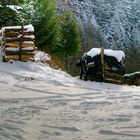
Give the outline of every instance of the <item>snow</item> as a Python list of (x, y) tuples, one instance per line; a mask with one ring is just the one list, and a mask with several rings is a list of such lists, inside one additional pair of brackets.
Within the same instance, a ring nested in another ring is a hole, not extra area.
[(136, 76), (140, 77), (140, 71), (135, 72), (130, 74), (125, 74), (124, 77), (131, 77)]
[(34, 32), (34, 27), (30, 24), (30, 25), (23, 26), (28, 29), (27, 30), (26, 32)]
[(18, 14), (18, 10), (19, 10), (23, 9), (19, 6), (13, 5), (8, 5), (6, 6), (17, 12)]
[(34, 44), (34, 42), (32, 41), (25, 41), (22, 43), (27, 44)]
[[(6, 28), (7, 29), (21, 29), (23, 27), (21, 26), (7, 26), (9, 27), (5, 27), (1, 28), (2, 32), (4, 32)], [(26, 32), (34, 32), (34, 28), (31, 24), (29, 25), (25, 25), (24, 28), (27, 29)]]
[[(19, 47), (15, 48), (11, 48), (9, 47), (4, 50), (11, 51), (15, 52), (20, 50), (20, 48)], [(35, 50), (34, 49), (33, 47), (25, 47), (27, 48), (22, 48), (22, 50), (31, 51)]]
[(24, 35), (25, 38), (28, 38), (35, 39), (35, 36), (33, 35)]
[(49, 59), (48, 55), (38, 50), (35, 56), (37, 61), (33, 62), (20, 62), (6, 63), (0, 62), (0, 126), (0, 140), (10, 140), (14, 139), (23, 140), (71, 140), (85, 139), (90, 140), (120, 140), (136, 140), (140, 139), (140, 128), (139, 121), (140, 115), (139, 111), (140, 107), (140, 87), (132, 86), (123, 86), (97, 82), (83, 81), (76, 77), (75, 78), (62, 71), (51, 69), (48, 65), (41, 62), (41, 59)]
[(36, 51), (36, 53), (34, 57), (35, 59), (35, 61), (41, 61), (50, 60), (51, 58), (49, 55), (44, 52), (40, 51)]
[[(104, 54), (108, 56), (112, 56), (116, 58), (118, 61), (119, 63), (124, 57), (125, 59), (125, 55), (123, 51), (119, 50), (118, 50), (104, 49)], [(93, 48), (88, 52), (86, 53), (87, 55), (93, 57), (100, 54), (101, 52), (101, 48)]]
[(31, 51), (35, 50), (34, 49), (33, 47), (25, 47), (27, 48), (22, 48), (22, 50)]

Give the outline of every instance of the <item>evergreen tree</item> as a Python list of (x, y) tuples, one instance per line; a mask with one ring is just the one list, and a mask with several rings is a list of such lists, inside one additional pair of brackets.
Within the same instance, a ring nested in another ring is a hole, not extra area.
[(64, 59), (65, 57), (65, 63), (66, 69), (68, 72), (68, 58), (69, 56), (73, 56), (77, 54), (77, 53), (80, 49), (81, 44), (79, 43), (81, 43), (80, 38), (80, 34), (78, 26), (76, 23), (76, 22), (71, 12), (68, 11), (64, 13), (61, 17), (61, 35), (62, 37), (60, 45), (59, 50), (61, 54), (59, 55), (63, 56)]
[(21, 23), (20, 20), (19, 13), (18, 15), (17, 9), (18, 11), (17, 5), (21, 3), (23, 1), (19, 0), (21, 1), (15, 0), (10, 0), (12, 1), (6, 0), (0, 0), (0, 28), (4, 26), (6, 26), (17, 25)]
[(34, 18), (33, 16), (32, 22), (35, 28), (36, 43), (38, 47), (50, 53), (50, 54), (55, 53), (57, 45), (58, 45), (60, 38), (60, 24), (59, 19), (56, 12), (56, 5), (55, 0), (37, 0), (36, 2), (35, 9)]

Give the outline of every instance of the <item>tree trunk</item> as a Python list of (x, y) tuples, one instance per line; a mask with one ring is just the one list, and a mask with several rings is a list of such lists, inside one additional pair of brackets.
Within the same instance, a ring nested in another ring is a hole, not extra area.
[(102, 74), (102, 80), (104, 80), (105, 73), (104, 60), (104, 48), (101, 48), (101, 62)]
[(68, 71), (68, 55), (66, 50), (65, 57), (65, 66), (67, 73)]

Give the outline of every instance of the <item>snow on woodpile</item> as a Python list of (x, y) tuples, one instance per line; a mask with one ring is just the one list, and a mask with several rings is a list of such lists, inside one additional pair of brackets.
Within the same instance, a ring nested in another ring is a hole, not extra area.
[(3, 44), (4, 44), (3, 48), (4, 56), (4, 61), (9, 61), (10, 59), (15, 60), (26, 61), (31, 60), (29, 61), (34, 61), (35, 49), (36, 49), (35, 44), (34, 27), (31, 25), (28, 25), (24, 26), (14, 26), (4, 27), (0, 30), (2, 30)]
[[(118, 50), (104, 49), (104, 55), (115, 57), (118, 61), (119, 63), (124, 57), (125, 59), (125, 55), (123, 51), (119, 50)], [(93, 48), (88, 52), (86, 53), (87, 55), (93, 57), (100, 54), (101, 52), (101, 48)]]
[(125, 74), (125, 76), (130, 77), (136, 76), (140, 77), (140, 71), (137, 71), (139, 72), (135, 72), (130, 74)]
[[(7, 31), (8, 30), (13, 30), (11, 29), (15, 30), (13, 29), (18, 30), (18, 29), (21, 30), (22, 26), (9, 26), (1, 28), (1, 30), (3, 33)], [(26, 32), (34, 32), (34, 27), (30, 24), (31, 25), (26, 25), (24, 26), (24, 30), (26, 30)]]

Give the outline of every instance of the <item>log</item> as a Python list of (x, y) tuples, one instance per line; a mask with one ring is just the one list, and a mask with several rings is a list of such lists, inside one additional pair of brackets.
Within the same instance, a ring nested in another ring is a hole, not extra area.
[[(11, 27), (12, 28), (9, 27), (4, 29), (4, 33), (7, 33), (12, 31), (13, 32), (21, 32), (22, 30), (22, 26), (17, 28), (16, 26), (15, 28)], [(24, 31), (28, 30), (26, 29), (28, 28), (23, 28)]]
[[(8, 55), (19, 55), (19, 51), (11, 51), (5, 50), (5, 54)], [(28, 51), (22, 51), (22, 55), (31, 55), (31, 56), (35, 55), (35, 51), (30, 52)]]
[[(5, 43), (5, 46), (8, 47), (12, 48), (16, 48), (20, 46), (20, 43), (18, 41), (17, 43), (13, 42), (11, 43)], [(35, 48), (35, 44), (23, 43), (22, 44), (22, 48), (28, 47), (32, 47)]]
[[(3, 34), (5, 35), (2, 35), (6, 38), (10, 38), (17, 37), (22, 34), (22, 32), (20, 31), (18, 32), (10, 31)], [(34, 35), (34, 32), (23, 32), (23, 36), (24, 35)]]
[[(20, 38), (5, 38), (5, 40), (4, 38), (5, 42), (9, 43), (16, 42), (20, 42)], [(23, 42), (26, 41), (35, 41), (35, 38), (23, 37)]]
[(116, 80), (122, 80), (122, 75), (116, 72), (109, 71), (105, 71), (105, 78), (110, 78)]
[[(19, 58), (19, 55), (4, 55), (6, 59), (7, 58)], [(34, 57), (33, 53), (32, 55), (25, 54), (27, 55), (22, 55), (22, 58), (27, 58)]]
[[(35, 50), (35, 48), (31, 47), (27, 47), (25, 48), (21, 48), (21, 51), (24, 52), (34, 52)], [(8, 47), (3, 51), (7, 51), (14, 52), (20, 51), (20, 48), (19, 47), (15, 48), (12, 48)]]
[[(19, 61), (19, 55), (9, 55), (7, 56), (6, 54), (3, 58), (4, 63), (5, 62), (8, 62), (10, 60)], [(34, 56), (29, 56), (25, 55), (27, 56), (24, 55), (22, 56), (21, 57), (21, 61), (34, 61)]]
[(33, 31), (32, 32), (34, 31), (34, 27), (31, 25), (25, 25), (25, 27), (24, 25), (22, 29), (22, 26), (15, 26), (3, 27), (2, 29), (3, 33), (9, 32), (10, 31), (19, 32), (23, 30), (25, 32)]
[[(3, 62), (7, 62), (11, 60), (18, 61), (19, 61), (19, 58), (5, 58), (4, 56), (3, 61)], [(34, 58), (23, 59), (22, 57), (21, 61), (24, 62), (31, 61), (31, 62), (35, 61)]]
[(102, 74), (102, 79), (104, 79), (105, 73), (105, 69), (104, 62), (105, 64), (104, 59), (104, 48), (101, 48), (101, 62)]

